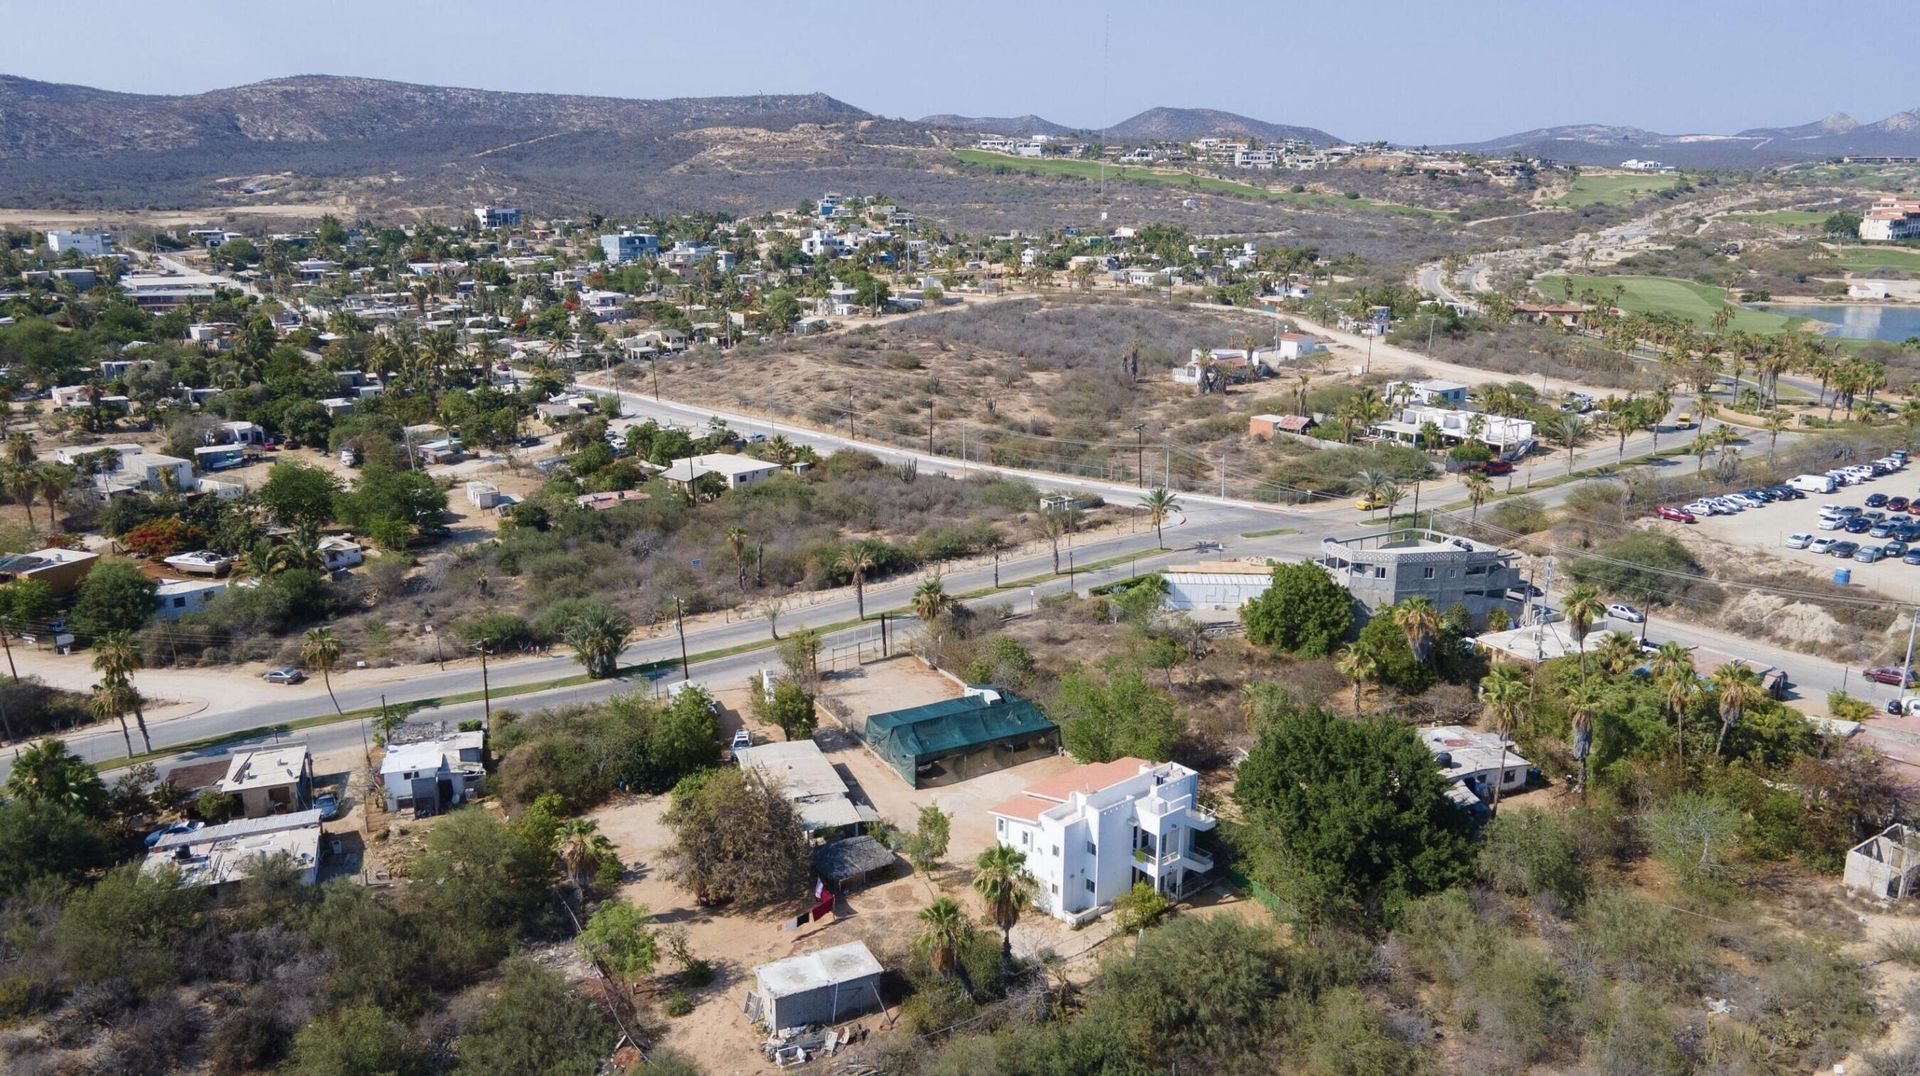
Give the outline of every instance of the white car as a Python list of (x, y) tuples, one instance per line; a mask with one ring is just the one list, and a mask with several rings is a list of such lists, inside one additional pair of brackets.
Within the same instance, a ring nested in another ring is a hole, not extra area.
[(1764, 506), (1767, 502), (1761, 499), (1744, 494), (1730, 494), (1729, 498), (1742, 505), (1748, 508), (1759, 508)]
[(1683, 510), (1698, 516), (1708, 516), (1724, 513), (1710, 501), (1703, 499), (1684, 505)]
[(1623, 603), (1614, 603), (1606, 606), (1606, 614), (1608, 618), (1633, 623), (1643, 623), (1646, 619), (1645, 614), (1631, 606)]
[(1844, 524), (1844, 517), (1836, 516), (1822, 516), (1817, 523), (1817, 529), (1822, 530), (1837, 530), (1842, 528)]
[(1741, 502), (1730, 497), (1723, 496), (1713, 499), (1713, 503), (1730, 515), (1744, 510), (1746, 505)]
[(1794, 549), (1806, 549), (1814, 540), (1813, 535), (1806, 533), (1796, 533), (1788, 535), (1784, 541), (1786, 547)]
[(1807, 548), (1809, 552), (1819, 555), (1827, 555), (1836, 540), (1829, 538), (1816, 538)]

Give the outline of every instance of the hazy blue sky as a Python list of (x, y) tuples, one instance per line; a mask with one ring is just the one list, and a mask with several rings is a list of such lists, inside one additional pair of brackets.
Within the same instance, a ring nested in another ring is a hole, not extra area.
[(1038, 114), (1069, 125), (1099, 126), (1155, 105), (1211, 107), (1326, 129), (1344, 137), (1436, 142), (1476, 140), (1531, 127), (1580, 122), (1623, 123), (1674, 133), (1799, 123), (1844, 110), (1867, 122), (1920, 104), (1920, 89), (1894, 51), (1851, 64), (1841, 50), (1875, 39), (1871, 26), (1910, 26), (1912, 4), (1857, 2), (1830, 13), (1804, 0), (1606, 0), (1503, 0), (1222, 3), (991, 3), (747, 2), (345, 0), (292, 4), (269, 0), (178, 0), (164, 7), (104, 0), (78, 5), (0, 0), (0, 72), (127, 91), (181, 93), (300, 73), (346, 74), (484, 88), (647, 97), (821, 91), (885, 116)]

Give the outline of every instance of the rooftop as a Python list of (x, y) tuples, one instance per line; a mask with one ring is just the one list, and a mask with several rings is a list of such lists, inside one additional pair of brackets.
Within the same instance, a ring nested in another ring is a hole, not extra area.
[(852, 825), (875, 816), (871, 810), (863, 812), (850, 798), (845, 783), (814, 741), (809, 739), (758, 745), (740, 749), (737, 755), (742, 766), (752, 771), (768, 786), (778, 788), (784, 798), (794, 805), (804, 828), (810, 831)]
[(1529, 766), (1529, 762), (1512, 749), (1511, 743), (1494, 733), (1469, 730), (1461, 725), (1425, 727), (1419, 730), (1421, 741), (1440, 759), (1443, 776), (1451, 782), (1476, 773)]
[(238, 754), (233, 757), (226, 778), (219, 783), (219, 792), (233, 793), (256, 788), (271, 788), (293, 783), (299, 780), (305, 772), (309, 756), (307, 745), (303, 742)]
[(755, 969), (755, 975), (763, 994), (771, 998), (781, 998), (881, 974), (883, 969), (864, 943), (856, 941), (811, 953), (795, 956), (763, 965)]
[(284, 854), (296, 869), (305, 870), (317, 866), (322, 829), (318, 809), (286, 815), (239, 821), (163, 838), (148, 855), (141, 870), (152, 874), (168, 869), (177, 870), (187, 885), (216, 885), (245, 879), (261, 858)]
[(866, 740), (876, 748), (900, 758), (923, 759), (970, 746), (1047, 731), (1057, 727), (1033, 703), (1009, 692), (991, 688), (970, 690), (967, 695), (912, 708), (871, 715), (866, 722)]

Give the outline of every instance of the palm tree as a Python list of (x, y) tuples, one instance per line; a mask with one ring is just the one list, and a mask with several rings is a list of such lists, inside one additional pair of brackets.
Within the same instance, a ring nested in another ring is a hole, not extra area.
[(1477, 523), (1477, 511), (1493, 492), (1493, 483), (1490, 477), (1482, 471), (1473, 471), (1466, 474), (1462, 481), (1472, 508), (1470, 522)]
[(1611, 676), (1622, 675), (1639, 663), (1641, 656), (1639, 643), (1633, 635), (1622, 631), (1613, 631), (1608, 633), (1594, 649), (1594, 656), (1601, 669)]
[(1164, 549), (1164, 541), (1162, 527), (1166, 518), (1181, 507), (1177, 496), (1164, 487), (1156, 487), (1142, 497), (1141, 504), (1146, 509), (1149, 520), (1156, 530), (1156, 543)]
[(1580, 789), (1584, 800), (1588, 783), (1588, 759), (1590, 755), (1594, 717), (1605, 702), (1605, 692), (1598, 683), (1582, 683), (1574, 688), (1568, 699), (1568, 707), (1573, 756), (1580, 764)]
[(1574, 450), (1584, 439), (1588, 431), (1586, 421), (1574, 414), (1559, 414), (1548, 420), (1544, 431), (1551, 440), (1566, 449), (1568, 462), (1568, 473), (1572, 474)]
[(4, 485), (9, 496), (25, 508), (30, 529), (34, 527), (33, 514), (33, 505), (39, 491), (38, 478), (29, 466), (17, 465), (7, 468), (4, 477)]
[(582, 891), (585, 877), (605, 858), (616, 853), (615, 847), (607, 837), (599, 832), (596, 821), (582, 818), (574, 818), (561, 823), (556, 832), (559, 853), (569, 881), (578, 896)]
[(341, 645), (331, 628), (322, 626), (309, 629), (305, 634), (301, 650), (301, 659), (303, 663), (322, 672), (324, 685), (339, 715), (344, 713), (331, 689), (330, 672), (340, 659), (342, 651)]
[(1515, 723), (1526, 704), (1529, 691), (1524, 674), (1516, 666), (1500, 665), (1491, 670), (1480, 682), (1479, 692), (1484, 714), (1501, 744), (1500, 765), (1493, 782), (1493, 796), (1490, 806), (1491, 813), (1497, 815), (1505, 773), (1505, 759), (1508, 741)]
[(1352, 706), (1355, 716), (1360, 713), (1362, 686), (1377, 679), (1380, 672), (1380, 663), (1375, 655), (1350, 645), (1334, 660), (1335, 669), (1350, 682), (1352, 693)]
[(64, 740), (48, 738), (28, 746), (19, 752), (4, 787), (9, 797), (59, 805), (85, 814), (105, 798), (106, 790), (94, 767), (68, 749)]
[(1057, 508), (1045, 508), (1032, 517), (1032, 526), (1042, 538), (1049, 541), (1052, 549), (1053, 572), (1056, 576), (1060, 573), (1060, 540), (1071, 530), (1075, 514), (1071, 509)]
[(738, 586), (744, 591), (746, 585), (746, 574), (744, 556), (748, 535), (746, 530), (738, 526), (732, 526), (725, 532), (724, 539), (736, 562)]
[(913, 939), (914, 947), (925, 951), (935, 972), (948, 975), (957, 968), (960, 949), (972, 935), (973, 928), (961, 906), (950, 898), (940, 897), (919, 912), (917, 918), (925, 929)]
[(1009, 845), (997, 844), (977, 857), (973, 886), (986, 902), (990, 918), (1003, 932), (1003, 957), (1011, 957), (1011, 930), (1031, 902), (1036, 880), (1024, 867), (1026, 855)]
[(855, 587), (858, 618), (864, 622), (864, 583), (865, 573), (873, 569), (876, 562), (872, 549), (862, 542), (845, 548), (840, 553), (836, 561), (838, 567), (848, 572)]
[(58, 501), (72, 485), (73, 473), (69, 468), (59, 465), (44, 465), (33, 469), (36, 491), (47, 504), (50, 531), (57, 528)]
[(1766, 696), (1766, 692), (1757, 673), (1747, 665), (1729, 661), (1714, 672), (1712, 681), (1717, 697), (1718, 708), (1721, 718), (1721, 729), (1716, 739), (1715, 756), (1721, 755), (1727, 733), (1737, 724), (1746, 710)]
[(130, 681), (133, 673), (143, 666), (140, 649), (127, 632), (115, 632), (99, 637), (94, 646), (93, 669), (102, 676), (102, 687), (111, 687), (113, 700), (127, 704), (125, 709), (114, 716), (120, 716), (124, 731), (124, 712), (134, 713), (147, 752), (152, 750), (149, 733), (144, 721), (144, 701)]
[(1426, 662), (1430, 655), (1431, 641), (1441, 628), (1441, 614), (1428, 597), (1415, 596), (1403, 600), (1392, 608), (1392, 619), (1406, 636), (1409, 647), (1418, 661)]
[[(1764, 425), (1770, 436), (1768, 461), (1771, 465), (1774, 460), (1778, 437), (1790, 424), (1790, 416), (1787, 412), (1779, 410), (1771, 410), (1765, 416)], [(1908, 401), (1907, 407), (1912, 409), (1915, 405), (1916, 401)]]
[(955, 599), (945, 591), (941, 578), (936, 575), (922, 582), (916, 589), (912, 601), (915, 614), (926, 624), (930, 626), (945, 612), (955, 604)]
[(117, 717), (121, 726), (128, 757), (132, 757), (134, 753), (131, 744), (130, 730), (126, 718), (138, 703), (138, 694), (128, 681), (121, 679), (104, 679), (95, 686), (89, 701), (89, 706), (95, 718), (102, 721)]
[(592, 607), (572, 619), (565, 628), (564, 637), (591, 678), (606, 678), (615, 675), (619, 656), (633, 628), (632, 622), (618, 611), (603, 607)]
[(1586, 651), (1584, 640), (1594, 622), (1604, 615), (1605, 607), (1597, 589), (1591, 585), (1581, 584), (1570, 590), (1562, 611), (1569, 621), (1576, 645), (1580, 648), (1580, 668), (1583, 681), (1586, 675)]

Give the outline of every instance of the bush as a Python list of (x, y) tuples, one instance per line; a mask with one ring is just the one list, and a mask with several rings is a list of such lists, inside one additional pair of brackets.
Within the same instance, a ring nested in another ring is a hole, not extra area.
[(1164, 895), (1146, 882), (1136, 882), (1129, 890), (1115, 898), (1113, 905), (1117, 932), (1124, 934), (1137, 932), (1157, 923), (1169, 909), (1169, 904)]
[[(1609, 593), (1644, 599), (1651, 595), (1670, 600), (1683, 598), (1705, 583), (1703, 570), (1684, 544), (1669, 535), (1650, 532), (1634, 531), (1596, 549), (1597, 557), (1574, 557), (1568, 569), (1576, 581), (1594, 585)], [(1685, 576), (1700, 577), (1698, 584)]]
[(205, 541), (204, 533), (177, 517), (163, 517), (142, 523), (125, 533), (121, 538), (122, 544), (137, 555), (155, 559), (167, 557), (185, 550), (201, 548)]
[(1349, 592), (1312, 561), (1277, 565), (1272, 572), (1272, 581), (1267, 590), (1243, 606), (1240, 614), (1250, 642), (1303, 656), (1325, 656), (1346, 637), (1354, 622), (1353, 600)]
[(662, 1004), (662, 1010), (668, 1017), (679, 1017), (684, 1016), (692, 1012), (695, 1006), (694, 998), (687, 990), (676, 989), (668, 992)]
[(1588, 878), (1577, 861), (1574, 838), (1563, 820), (1533, 810), (1508, 810), (1488, 825), (1476, 862), (1479, 875), (1497, 890), (1511, 895), (1531, 897), (1550, 891), (1571, 904), (1584, 898)]
[(133, 632), (144, 626), (152, 616), (157, 583), (145, 576), (129, 561), (104, 559), (96, 563), (79, 585), (70, 620), (77, 634), (89, 640), (117, 632)]

